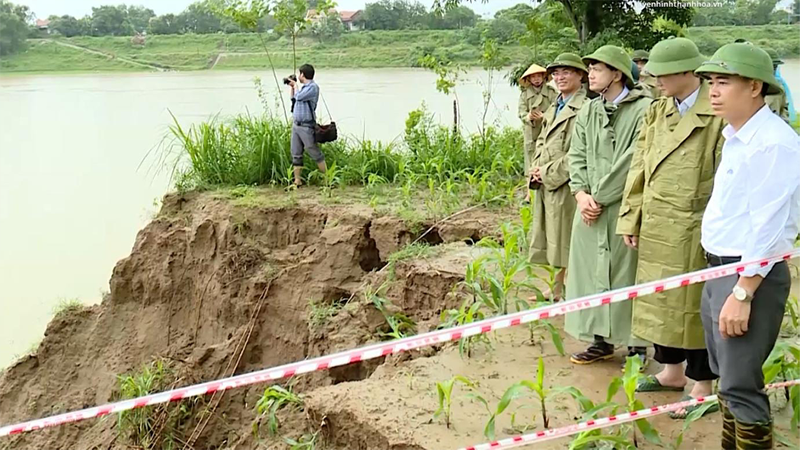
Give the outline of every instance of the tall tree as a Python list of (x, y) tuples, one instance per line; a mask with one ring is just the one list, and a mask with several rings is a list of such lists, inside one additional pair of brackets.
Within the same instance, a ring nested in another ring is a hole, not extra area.
[(185, 11), (180, 14), (180, 19), (183, 23), (186, 31), (191, 33), (202, 34), (215, 33), (222, 30), (222, 21), (219, 15), (213, 11), (212, 4), (208, 1), (201, 1), (190, 4)]
[(182, 15), (169, 14), (165, 14), (153, 18), (149, 21), (148, 32), (152, 34), (160, 34), (164, 35), (171, 34), (179, 34), (183, 32), (185, 28), (185, 22)]
[(127, 21), (127, 8), (123, 5), (119, 6), (107, 6), (92, 7), (92, 34), (96, 36), (102, 36), (111, 35), (115, 36), (128, 35), (132, 33), (133, 29)]
[(0, 55), (8, 55), (25, 49), (28, 30), (27, 21), (32, 17), (27, 6), (13, 4), (5, 0), (0, 0)]
[(49, 28), (63, 36), (67, 37), (71, 37), (84, 34), (84, 29), (82, 23), (75, 17), (68, 15), (63, 15), (61, 16), (51, 16), (48, 18), (49, 22)]
[(155, 15), (154, 10), (140, 6), (128, 6), (126, 10), (126, 26), (137, 32), (142, 32), (147, 30), (150, 19), (156, 16)]
[[(557, 2), (563, 4), (565, 14), (576, 30), (581, 44), (586, 45), (588, 41), (605, 30), (618, 30), (619, 37), (629, 46), (639, 48), (649, 48), (659, 41), (669, 36), (667, 31), (653, 29), (653, 23), (658, 16), (672, 21), (680, 26), (686, 25), (691, 22), (694, 12), (691, 7), (669, 7), (659, 6), (659, 0), (609, 0), (600, 2), (592, 0), (533, 0), (537, 3), (546, 2), (550, 3)], [(471, 2), (476, 0), (434, 0), (433, 8), (439, 10), (444, 10), (455, 7), (464, 2)], [(484, 4), (488, 0), (479, 0)]]

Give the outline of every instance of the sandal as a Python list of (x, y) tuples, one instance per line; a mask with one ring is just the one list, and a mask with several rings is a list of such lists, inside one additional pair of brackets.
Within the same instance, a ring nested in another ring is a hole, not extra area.
[(601, 361), (612, 359), (614, 356), (614, 349), (612, 345), (594, 343), (583, 352), (570, 355), (570, 361), (575, 364), (582, 365), (586, 365)]
[[(689, 414), (705, 405), (699, 404), (697, 405), (688, 406), (683, 408), (684, 413), (680, 414), (679, 415), (677, 411), (673, 411), (668, 414), (670, 418), (677, 420), (683, 420), (687, 418)], [(719, 411), (719, 403), (714, 403), (706, 409), (700, 417), (703, 417), (709, 414)], [(687, 395), (681, 398), (680, 402), (690, 401), (694, 397)]]
[(683, 392), (685, 387), (680, 387), (666, 386), (661, 384), (655, 375), (649, 375), (644, 377), (639, 380), (636, 388), (636, 392)]

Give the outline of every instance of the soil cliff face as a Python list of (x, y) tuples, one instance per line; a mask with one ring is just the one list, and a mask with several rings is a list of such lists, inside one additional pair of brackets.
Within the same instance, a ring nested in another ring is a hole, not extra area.
[[(264, 368), (353, 347), (377, 340), (375, 329), (384, 323), (382, 315), (358, 295), (366, 286), (383, 281), (387, 256), (419, 236), (398, 218), (377, 215), (370, 207), (338, 205), (324, 206), (314, 200), (284, 207), (242, 207), (208, 193), (184, 196), (168, 195), (158, 216), (138, 234), (130, 256), (116, 264), (110, 282), (110, 293), (100, 305), (59, 313), (49, 325), (37, 353), (18, 361), (0, 377), (0, 423), (7, 424), (113, 401), (119, 398), (117, 375), (133, 372), (157, 358), (168, 360), (177, 373), (176, 385), (184, 385)], [(399, 262), (392, 269), (396, 280), (386, 294), (394, 304), (419, 321), (435, 319), (444, 307), (453, 306), (448, 294), (459, 280), (469, 254), (462, 252), (438, 264)], [(229, 391), (214, 409), (211, 423), (193, 440), (193, 448), (232, 448), (238, 443), (248, 449), (255, 404), (264, 386)], [(40, 449), (129, 448), (116, 437), (116, 418), (109, 417), (27, 434), (0, 442), (0, 448)], [(483, 212), (464, 216), (428, 234), (437, 242), (459, 242), (491, 233), (498, 222)], [(298, 378), (297, 389), (301, 391), (342, 382), (366, 379), (383, 361), (374, 361)], [(309, 301), (320, 304), (353, 303), (319, 328), (309, 327)], [(200, 420), (187, 420), (185, 427), (189, 437)], [(197, 410), (214, 405), (209, 399), (203, 399)]]

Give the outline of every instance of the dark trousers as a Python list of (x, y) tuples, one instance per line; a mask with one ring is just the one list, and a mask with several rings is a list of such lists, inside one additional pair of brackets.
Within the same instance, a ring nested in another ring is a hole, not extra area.
[(661, 364), (680, 364), (687, 361), (685, 372), (686, 377), (695, 381), (708, 381), (717, 379), (718, 377), (710, 368), (708, 353), (706, 349), (695, 349), (691, 350), (662, 346), (654, 343), (655, 352), (654, 359)]
[(730, 411), (737, 421), (752, 424), (765, 424), (771, 422), (769, 398), (764, 389), (762, 366), (772, 350), (777, 339), (790, 290), (791, 280), (789, 269), (785, 261), (775, 265), (756, 291), (753, 299), (747, 332), (742, 336), (723, 339), (719, 331), (719, 316), (722, 308), (739, 277), (735, 275), (708, 281), (704, 285), (701, 311), (711, 370), (720, 375), (719, 394), (726, 402)]

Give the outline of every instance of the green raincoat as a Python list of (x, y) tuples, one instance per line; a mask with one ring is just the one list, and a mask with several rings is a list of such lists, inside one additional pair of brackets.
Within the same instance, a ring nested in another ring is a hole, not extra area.
[[(695, 104), (681, 117), (672, 97), (663, 97), (655, 101), (647, 111), (628, 175), (617, 231), (620, 235), (639, 236), (637, 283), (648, 282), (705, 268), (706, 264), (700, 240), (702, 216), (711, 194), (714, 174), (720, 159), (724, 139), (721, 133), (725, 124), (722, 118), (716, 117), (710, 104), (708, 83), (703, 81)], [(701, 349), (705, 347), (700, 311), (702, 283), (646, 296), (633, 300), (633, 335), (663, 346), (686, 349)]]
[(532, 167), (541, 167), (543, 184), (534, 197), (533, 237), (531, 247), (531, 262), (559, 267), (567, 267), (573, 218), (576, 208), (576, 202), (569, 189), (569, 172), (567, 156), (578, 111), (588, 102), (585, 89), (582, 87), (572, 95), (556, 117), (557, 102), (553, 103), (544, 115), (543, 131), (537, 139), (536, 152), (532, 162)]
[[(631, 160), (644, 115), (652, 100), (642, 86), (637, 86), (618, 105), (604, 101), (602, 96), (588, 102), (578, 114), (568, 155), (570, 174), (570, 188), (573, 194), (582, 191), (589, 193), (603, 208), (602, 214), (590, 227), (583, 223), (580, 212), (576, 212), (573, 223), (569, 262), (569, 274), (566, 285), (566, 298), (571, 299), (633, 285), (635, 281), (637, 256), (636, 252), (626, 247), (621, 236), (616, 235), (616, 228), (622, 196)], [(574, 337), (591, 342), (595, 335), (604, 337), (607, 342), (615, 345), (645, 346), (649, 343), (634, 338), (631, 333), (631, 302), (620, 302), (567, 314), (564, 329)]]
[(652, 75), (648, 73), (641, 73), (639, 79), (639, 83), (649, 90), (652, 97), (657, 99), (657, 98), (661, 97), (661, 91), (657, 88), (656, 78)]
[(520, 95), (518, 114), (523, 124), (524, 144), (524, 154), (525, 174), (529, 172), (535, 149), (536, 141), (542, 129), (542, 121), (537, 122), (533, 122), (528, 119), (528, 114), (535, 109), (544, 113), (559, 94), (549, 83), (545, 82), (540, 88), (530, 85), (523, 89)]
[(773, 94), (765, 96), (765, 102), (774, 113), (778, 115), (787, 122), (789, 121), (789, 114), (788, 103), (787, 98), (785, 93), (782, 92), (777, 94)]

